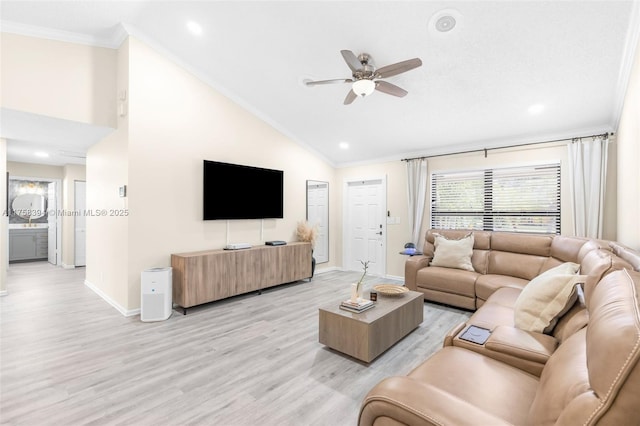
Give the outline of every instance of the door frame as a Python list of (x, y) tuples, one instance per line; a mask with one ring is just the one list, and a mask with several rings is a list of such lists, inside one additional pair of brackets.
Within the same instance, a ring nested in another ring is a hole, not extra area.
[[(9, 179), (14, 180), (36, 181), (54, 183), (56, 184), (56, 204), (55, 208), (56, 212), (56, 265), (53, 266), (62, 266), (62, 215), (57, 213), (62, 211), (62, 180), (60, 179), (43, 177), (35, 177), (17, 176), (9, 174)], [(7, 242), (9, 239), (8, 234), (9, 230), (7, 228)], [(51, 208), (48, 204), (48, 210)], [(8, 192), (6, 197), (9, 197)]]
[(347, 270), (345, 266), (349, 264), (348, 254), (350, 247), (349, 235), (348, 210), (349, 205), (348, 200), (348, 188), (350, 183), (374, 181), (380, 181), (382, 186), (382, 203), (383, 217), (381, 218), (382, 226), (382, 237), (381, 264), (383, 270), (379, 272), (381, 277), (386, 277), (387, 265), (386, 261), (387, 241), (387, 222), (386, 218), (387, 214), (387, 175), (380, 176), (371, 176), (359, 178), (345, 178), (343, 182), (343, 192), (342, 196), (343, 206), (342, 221), (343, 225), (342, 240), (342, 269)]

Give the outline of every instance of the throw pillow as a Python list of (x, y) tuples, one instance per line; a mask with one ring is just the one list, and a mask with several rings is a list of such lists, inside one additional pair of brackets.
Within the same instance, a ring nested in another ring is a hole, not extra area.
[(430, 264), (432, 266), (461, 269), (470, 271), (474, 271), (471, 259), (473, 253), (474, 239), (473, 234), (470, 233), (458, 240), (451, 240), (440, 234), (434, 234), (434, 245), (435, 247), (434, 256)]
[(578, 296), (575, 285), (584, 281), (585, 276), (574, 274), (580, 266), (572, 263), (560, 265), (532, 279), (524, 288), (516, 301), (514, 308), (514, 320), (516, 327), (524, 330), (548, 334), (553, 330), (559, 318), (567, 312), (577, 300)]

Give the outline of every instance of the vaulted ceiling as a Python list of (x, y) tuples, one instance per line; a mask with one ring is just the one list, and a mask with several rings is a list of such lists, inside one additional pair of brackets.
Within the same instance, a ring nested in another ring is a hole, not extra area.
[[(553, 1), (224, 1), (116, 1), (48, 1), (44, 2), (4, 1), (0, 4), (1, 30), (116, 48), (128, 32), (160, 50), (297, 142), (303, 144), (336, 166), (588, 135), (616, 130), (638, 32), (640, 9), (635, 1)], [(347, 83), (307, 87), (304, 81), (351, 77), (351, 72), (340, 53), (343, 49), (370, 54), (377, 67), (417, 57), (423, 61), (422, 67), (385, 79), (409, 92), (401, 99), (378, 91), (347, 106), (342, 103), (351, 86)], [(189, 30), (190, 21), (202, 29), (199, 35)], [(438, 20), (449, 31), (438, 31)]]

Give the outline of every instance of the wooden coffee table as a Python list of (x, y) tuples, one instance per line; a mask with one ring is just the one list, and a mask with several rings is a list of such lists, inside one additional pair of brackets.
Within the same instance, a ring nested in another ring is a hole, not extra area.
[[(423, 320), (423, 293), (410, 291), (399, 297), (386, 297), (379, 294), (375, 307), (361, 313), (353, 313), (339, 308), (340, 299), (331, 305), (319, 308), (319, 342), (333, 349), (363, 361), (369, 363), (420, 325)], [(368, 293), (362, 296), (368, 298)]]

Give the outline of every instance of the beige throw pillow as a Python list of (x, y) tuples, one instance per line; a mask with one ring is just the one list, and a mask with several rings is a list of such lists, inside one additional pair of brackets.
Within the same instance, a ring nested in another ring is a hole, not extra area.
[(432, 266), (461, 269), (470, 271), (474, 271), (471, 260), (473, 252), (474, 240), (473, 234), (470, 233), (458, 240), (450, 240), (439, 234), (434, 234), (434, 245), (435, 247), (434, 256), (430, 264)]
[(579, 265), (572, 263), (565, 263), (549, 270), (533, 279), (526, 285), (516, 301), (514, 309), (514, 318), (516, 327), (524, 330), (548, 334), (553, 330), (559, 318), (571, 308), (577, 299), (576, 284), (584, 281), (585, 276), (576, 275)]

